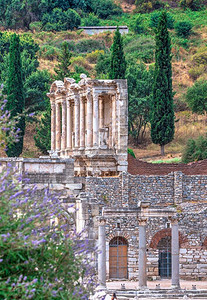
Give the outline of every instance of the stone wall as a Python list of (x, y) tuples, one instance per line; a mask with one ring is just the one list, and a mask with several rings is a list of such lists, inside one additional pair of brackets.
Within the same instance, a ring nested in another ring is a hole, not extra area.
[[(83, 29), (85, 33), (90, 35), (99, 34), (105, 32), (109, 32), (107, 31), (111, 32), (115, 31), (117, 27), (115, 26), (87, 26), (83, 27), (79, 27), (79, 29)], [(121, 34), (128, 33), (128, 31), (129, 31), (127, 26), (119, 26), (119, 30)]]

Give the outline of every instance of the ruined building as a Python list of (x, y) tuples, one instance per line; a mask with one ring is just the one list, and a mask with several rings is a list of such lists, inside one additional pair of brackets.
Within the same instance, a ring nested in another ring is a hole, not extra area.
[[(153, 279), (160, 278), (169, 278), (173, 275), (175, 280), (174, 285), (179, 284), (175, 276), (200, 280), (207, 279), (207, 160), (189, 165), (154, 165), (142, 162), (127, 156), (128, 130), (127, 125), (128, 121), (127, 84), (125, 80), (92, 80), (83, 75), (78, 85), (73, 79), (65, 78), (64, 82), (56, 80), (52, 85), (48, 95), (51, 101), (52, 129), (52, 144), (50, 156), (37, 159), (12, 159), (13, 164), (17, 166), (20, 173), (25, 174), (30, 178), (30, 184), (36, 183), (39, 190), (46, 186), (54, 190), (62, 190), (65, 201), (73, 202), (77, 206), (76, 219), (77, 230), (87, 229), (88, 239), (98, 240), (98, 228), (104, 232), (103, 245), (106, 249), (105, 254), (102, 258), (102, 272), (106, 268), (106, 278), (119, 278), (138, 279), (139, 268), (146, 268), (141, 275), (142, 284), (145, 285), (146, 276)], [(4, 166), (11, 159), (0, 159)], [(146, 266), (140, 265), (146, 258)], [(171, 248), (172, 238), (175, 249)], [(103, 217), (100, 224), (98, 217)]]

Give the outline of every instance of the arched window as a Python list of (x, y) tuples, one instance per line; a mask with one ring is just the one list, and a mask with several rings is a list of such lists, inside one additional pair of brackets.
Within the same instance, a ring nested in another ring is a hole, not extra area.
[(158, 263), (159, 271), (159, 276), (162, 278), (171, 278), (171, 236), (166, 236), (160, 240), (157, 246), (157, 248), (159, 251), (159, 259)]
[(119, 279), (128, 278), (127, 256), (128, 249), (128, 245), (127, 240), (123, 237), (115, 237), (110, 241), (109, 246), (109, 278), (115, 278)]

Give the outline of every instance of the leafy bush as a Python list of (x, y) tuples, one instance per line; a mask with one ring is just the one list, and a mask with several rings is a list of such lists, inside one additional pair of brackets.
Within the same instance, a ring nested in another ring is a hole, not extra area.
[(144, 26), (142, 25), (143, 23), (143, 19), (141, 14), (137, 14), (131, 25), (132, 30), (133, 28), (134, 33), (139, 34), (143, 33), (144, 31)]
[(118, 6), (111, 0), (97, 0), (99, 1), (93, 0), (93, 8), (94, 12), (99, 18), (104, 19), (110, 18), (110, 16), (115, 16), (120, 15), (122, 14), (122, 10), (120, 6)]
[(143, 13), (148, 13), (152, 11), (157, 9), (164, 8), (164, 3), (162, 1), (156, 0), (137, 0), (135, 1), (136, 7), (136, 12)]
[(100, 20), (94, 13), (90, 13), (88, 16), (88, 17), (82, 19), (81, 24), (83, 26), (99, 26), (100, 22)]
[(105, 50), (105, 46), (103, 41), (96, 40), (92, 39), (81, 39), (75, 46), (75, 48), (76, 52), (81, 53), (88, 53), (92, 51), (99, 50)]
[(47, 44), (48, 45), (44, 45), (40, 48), (39, 53), (39, 55), (41, 58), (51, 60), (51, 61), (57, 58), (59, 54), (59, 50), (58, 48)]
[(133, 149), (129, 148), (127, 148), (128, 155), (129, 153), (132, 157), (136, 158), (135, 154), (134, 153)]
[[(155, 13), (151, 14), (150, 18), (150, 22), (149, 26), (152, 28), (157, 28), (159, 21), (160, 15), (161, 17), (161, 12), (153, 12)], [(167, 14), (167, 26), (169, 29), (173, 29), (174, 27), (174, 20), (173, 16), (168, 13)]]
[(36, 22), (30, 23), (29, 28), (32, 32), (40, 32), (41, 31), (43, 26), (42, 23), (43, 22), (37, 21)]
[(205, 114), (203, 113), (207, 112), (207, 80), (199, 80), (195, 82), (195, 83), (192, 87), (188, 88), (186, 95), (186, 101), (191, 109), (193, 113)]
[(194, 64), (199, 66), (200, 65), (204, 65), (207, 70), (207, 47), (205, 46), (206, 47), (202, 47), (198, 49), (197, 53), (193, 55), (192, 60), (192, 61)]
[(72, 57), (70, 61), (71, 61), (71, 66), (74, 68), (75, 65), (80, 66), (86, 69), (87, 70), (91, 70), (92, 68), (88, 63), (86, 60), (87, 59), (81, 56), (76, 56), (78, 57)]
[(175, 29), (177, 36), (185, 38), (189, 37), (190, 33), (191, 35), (192, 29), (192, 23), (191, 23), (187, 21), (183, 21), (176, 23), (175, 28)]
[(86, 57), (86, 58), (89, 62), (90, 63), (94, 64), (97, 63), (97, 60), (100, 55), (104, 55), (104, 50), (94, 50), (96, 51), (92, 51), (92, 52), (87, 54)]
[(203, 8), (203, 1), (201, 0), (180, 0), (179, 5), (180, 7), (184, 9), (184, 10), (188, 8), (194, 11), (197, 11)]
[(199, 138), (195, 140), (191, 139), (189, 139), (183, 153), (182, 158), (182, 162), (187, 163), (200, 160), (207, 159), (207, 134), (204, 138), (204, 136), (197, 137)]
[(68, 9), (67, 11), (64, 11), (60, 8), (55, 8), (51, 13), (47, 13), (43, 15), (42, 21), (44, 30), (48, 31), (53, 30), (57, 31), (68, 30), (68, 29), (72, 30), (80, 25), (81, 21), (81, 19), (79, 15), (76, 11), (72, 9)]
[(195, 66), (189, 70), (189, 74), (192, 79), (195, 80), (202, 75), (205, 71), (205, 65), (201, 64), (202, 65)]

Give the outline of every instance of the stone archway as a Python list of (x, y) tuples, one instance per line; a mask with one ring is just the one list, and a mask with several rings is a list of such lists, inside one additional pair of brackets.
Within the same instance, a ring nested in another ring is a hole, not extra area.
[[(152, 238), (150, 244), (150, 248), (157, 249), (158, 249), (158, 245), (161, 239), (168, 237), (168, 236), (171, 237), (171, 228), (167, 228), (163, 229), (157, 232)], [(188, 242), (188, 240), (183, 234), (179, 232), (179, 244), (180, 246)]]
[(127, 279), (128, 277), (128, 265), (127, 261), (128, 251), (128, 244), (127, 239), (121, 236), (117, 236), (117, 237), (112, 238), (109, 243), (109, 278), (123, 279)]

